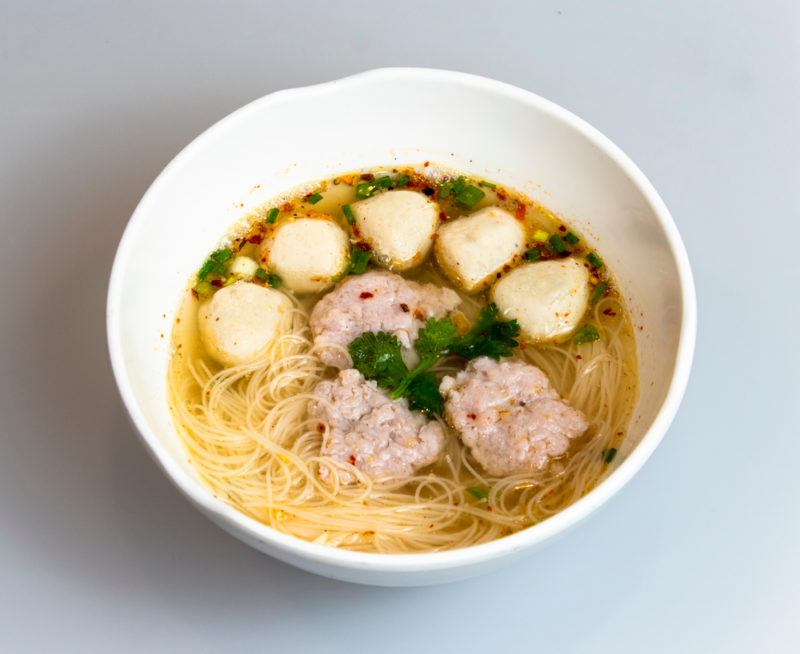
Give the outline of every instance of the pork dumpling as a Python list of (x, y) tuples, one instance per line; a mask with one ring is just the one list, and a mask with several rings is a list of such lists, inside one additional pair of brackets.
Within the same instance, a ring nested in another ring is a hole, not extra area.
[(492, 291), (492, 298), (506, 319), (517, 319), (524, 336), (533, 341), (544, 342), (561, 340), (576, 328), (585, 313), (590, 295), (589, 272), (582, 262), (574, 258), (567, 258), (526, 264), (514, 270), (497, 282)]
[(345, 231), (330, 219), (306, 217), (282, 224), (277, 229), (269, 247), (268, 257), (270, 269), (280, 276), (285, 285), (297, 293), (319, 292), (329, 287), (347, 266), (349, 253), (349, 240)]
[(278, 334), (282, 322), (292, 307), (292, 302), (286, 295), (274, 289), (242, 281), (216, 291), (211, 299), (200, 306), (198, 314), (200, 335), (207, 351), (215, 359), (226, 366), (249, 362), (260, 356)]
[(438, 220), (438, 206), (421, 193), (408, 190), (395, 190), (386, 192), (352, 204), (352, 210), (356, 218), (356, 227), (360, 236), (373, 248), (373, 256), (377, 263), (392, 270), (404, 270), (420, 264), (424, 259), (431, 247)]
[(471, 215), (447, 223), (440, 228), (435, 247), (435, 255), (440, 266), (450, 279), (468, 293), (477, 292), (491, 280), (502, 268), (525, 250), (525, 230), (523, 224), (508, 212), (497, 207), (487, 207)]

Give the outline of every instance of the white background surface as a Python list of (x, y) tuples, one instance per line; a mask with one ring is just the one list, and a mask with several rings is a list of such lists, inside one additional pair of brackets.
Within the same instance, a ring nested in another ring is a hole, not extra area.
[[(98, 2), (0, 2), (0, 610), (0, 652), (442, 651), (563, 652), (800, 652), (800, 430), (797, 423), (800, 308), (800, 191), (800, 5), (793, 2), (624, 2), (414, 2), (378, 3), (346, 3)], [(329, 80), (363, 69), (389, 65), (432, 66), (484, 74), (528, 88), (573, 110), (616, 141), (647, 173), (673, 212), (693, 263), (699, 295), (700, 325), (695, 368), (682, 410), (663, 444), (637, 478), (598, 515), (533, 557), (491, 576), (443, 587), (412, 589), (363, 588), (318, 578), (275, 562), (226, 535), (191, 508), (149, 460), (123, 415), (106, 358), (103, 297), (113, 253), (128, 217), (149, 183), (178, 150), (212, 122), (253, 98), (278, 89)]]

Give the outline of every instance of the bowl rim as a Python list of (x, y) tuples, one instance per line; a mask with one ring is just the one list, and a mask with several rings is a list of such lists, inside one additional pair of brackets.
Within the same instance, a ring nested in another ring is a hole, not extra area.
[[(106, 317), (108, 345), (114, 377), (124, 404), (146, 449), (165, 474), (185, 496), (231, 533), (245, 535), (289, 556), (341, 569), (393, 572), (427, 572), (470, 566), (528, 549), (561, 533), (590, 515), (617, 493), (642, 467), (662, 440), (675, 416), (687, 387), (695, 349), (697, 322), (696, 293), (688, 256), (676, 226), (664, 202), (646, 176), (621, 149), (595, 128), (563, 107), (534, 93), (504, 82), (467, 73), (436, 69), (403, 67), (374, 69), (320, 84), (277, 91), (252, 101), (213, 124), (182, 149), (153, 181), (134, 211), (122, 235), (113, 264), (108, 288)], [(149, 427), (130, 385), (123, 353), (120, 324), (121, 289), (135, 236), (142, 227), (153, 199), (170, 178), (194, 153), (224, 134), (226, 128), (268, 105), (326, 93), (332, 90), (387, 80), (422, 80), (466, 86), (531, 106), (576, 130), (606, 155), (628, 176), (650, 205), (665, 234), (678, 271), (682, 303), (682, 314), (678, 346), (672, 377), (666, 396), (650, 427), (625, 460), (591, 491), (565, 509), (545, 521), (493, 541), (452, 550), (424, 553), (394, 554), (355, 552), (313, 543), (278, 531), (245, 515), (214, 496), (210, 490), (180, 467)]]

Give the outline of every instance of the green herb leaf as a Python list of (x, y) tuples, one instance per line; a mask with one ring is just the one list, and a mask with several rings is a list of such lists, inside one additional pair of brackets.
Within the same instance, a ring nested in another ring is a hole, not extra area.
[(590, 300), (590, 304), (596, 304), (602, 297), (606, 292), (608, 288), (608, 284), (602, 280), (594, 289), (591, 295)]
[(409, 403), (411, 409), (418, 410), (430, 415), (435, 415), (443, 413), (443, 399), (438, 388), (439, 384), (434, 374), (430, 372), (424, 372), (415, 376), (409, 385), (406, 393)]
[(452, 190), (453, 184), (453, 180), (449, 180), (444, 182), (439, 185), (439, 198), (444, 199), (448, 198)]
[(206, 279), (211, 274), (222, 278), (227, 272), (227, 267), (223, 264), (230, 259), (233, 255), (232, 251), (226, 247), (213, 252), (200, 268), (197, 275), (198, 279), (202, 281)]
[(482, 199), (485, 197), (485, 193), (475, 185), (465, 184), (461, 190), (456, 191), (454, 186), (454, 196), (457, 202), (466, 208), (471, 209)]
[(572, 340), (576, 344), (581, 344), (593, 342), (599, 339), (600, 335), (596, 327), (590, 323), (574, 331)]
[(419, 363), (400, 385), (395, 388), (392, 394), (393, 400), (405, 395), (412, 398), (413, 394), (412, 389), (415, 385), (418, 378), (448, 352), (448, 347), (458, 339), (458, 332), (453, 322), (448, 318), (438, 319), (431, 317), (419, 332), (415, 347), (420, 359)]
[(401, 358), (401, 347), (397, 338), (387, 332), (365, 333), (350, 343), (349, 350), (354, 365), (366, 378), (375, 380), (380, 387), (391, 390), (392, 399), (407, 397), (410, 408), (432, 414), (440, 414), (443, 409), (443, 400), (439, 392), (436, 376), (428, 371), (440, 358), (452, 352), (469, 359), (483, 355), (494, 357), (510, 356), (517, 343), (515, 339), (520, 331), (516, 321), (505, 322), (497, 320), (498, 309), (494, 304), (482, 309), (476, 324), (464, 337), (460, 337), (453, 321), (449, 318), (437, 319), (431, 317), (420, 331), (415, 346), (421, 361), (410, 372)]
[(269, 273), (267, 277), (267, 282), (271, 288), (279, 288), (282, 284), (282, 278), (278, 275), (274, 273)]
[(372, 180), (361, 182), (356, 186), (356, 195), (358, 199), (365, 199), (373, 195), (380, 190), (391, 188), (392, 180), (389, 176), (382, 176)]
[(414, 347), (422, 360), (432, 358), (437, 360), (447, 353), (448, 349), (459, 337), (458, 332), (452, 320), (448, 318), (438, 319), (433, 317), (428, 319), (426, 325), (419, 331), (418, 338)]
[(526, 252), (525, 256), (527, 260), (532, 261), (538, 261), (541, 257), (541, 251), (537, 248), (531, 248)]
[(371, 256), (369, 251), (362, 250), (356, 247), (352, 247), (350, 253), (350, 258), (346, 269), (343, 275), (344, 276), (352, 274), (363, 274), (366, 270)]
[(491, 304), (481, 309), (479, 316), (472, 328), (462, 337), (449, 348), (450, 352), (467, 359), (471, 359), (481, 356), (488, 356), (494, 359), (511, 356), (515, 347), (517, 348), (520, 329), (516, 320), (506, 321), (498, 320), (499, 310), (495, 304)]
[(481, 487), (470, 487), (465, 490), (469, 493), (479, 501), (488, 501), (488, 497), (489, 493), (485, 488)]
[(612, 447), (607, 450), (603, 451), (603, 458), (605, 463), (608, 464), (612, 462), (617, 454), (617, 449)]
[(254, 273), (256, 278), (263, 282), (267, 282), (268, 284), (269, 279), (269, 275), (267, 271), (262, 267), (258, 267)]
[(375, 380), (380, 387), (390, 389), (398, 387), (408, 374), (408, 370), (401, 357), (401, 344), (396, 337), (386, 332), (366, 332), (351, 342), (348, 348), (354, 366), (365, 378)]
[(394, 178), (393, 183), (395, 188), (403, 188), (408, 184), (410, 180), (410, 176), (405, 174), (401, 174)]
[(580, 238), (572, 232), (568, 232), (565, 237), (564, 240), (571, 245), (576, 245), (580, 240)]
[(323, 196), (319, 193), (318, 192), (310, 195), (307, 199), (308, 202), (313, 205), (317, 203), (321, 200)]
[(206, 297), (210, 296), (216, 290), (209, 282), (205, 281), (198, 281), (194, 288), (197, 293), (201, 296)]
[(222, 263), (229, 260), (233, 255), (232, 251), (228, 248), (224, 248), (214, 251), (210, 256), (210, 258), (217, 262)]
[(603, 260), (595, 253), (597, 252), (592, 251), (586, 256), (587, 260), (592, 267), (592, 268), (597, 269), (602, 268), (604, 264)]
[(276, 220), (279, 214), (279, 210), (277, 207), (273, 207), (268, 213), (265, 219), (268, 224), (273, 224)]
[(344, 204), (342, 208), (343, 213), (348, 223), (348, 224), (352, 225), (356, 223), (356, 218), (352, 209), (349, 204)]
[(569, 251), (559, 234), (552, 234), (548, 240), (551, 248), (556, 254), (562, 255), (569, 254)]

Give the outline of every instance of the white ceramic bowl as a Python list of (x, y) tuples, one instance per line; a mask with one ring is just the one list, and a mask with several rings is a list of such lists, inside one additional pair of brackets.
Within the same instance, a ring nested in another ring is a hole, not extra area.
[[(687, 255), (666, 206), (640, 170), (605, 136), (566, 110), (531, 93), (500, 82), (464, 74), (426, 69), (381, 69), (317, 86), (278, 92), (255, 101), (220, 121), (188, 145), (163, 171), (141, 200), (122, 238), (111, 275), (107, 311), (110, 355), (122, 398), (148, 450), (177, 487), (217, 524), (257, 549), (293, 565), (333, 578), (378, 585), (422, 585), (454, 580), (481, 573), (522, 556), (584, 518), (612, 497), (643, 465), (663, 437), (676, 412), (688, 380), (695, 340), (696, 316), (695, 293)], [(249, 518), (214, 497), (199, 481), (176, 434), (166, 402), (165, 386), (170, 330), (177, 303), (190, 275), (224, 232), (250, 209), (299, 184), (347, 170), (393, 163), (416, 163), (428, 160), (451, 165), (480, 177), (499, 180), (541, 201), (593, 239), (626, 295), (636, 325), (641, 394), (630, 431), (615, 471), (584, 498), (545, 522), (494, 542), (448, 552), (408, 555), (384, 555), (349, 552), (310, 543), (280, 533)]]

